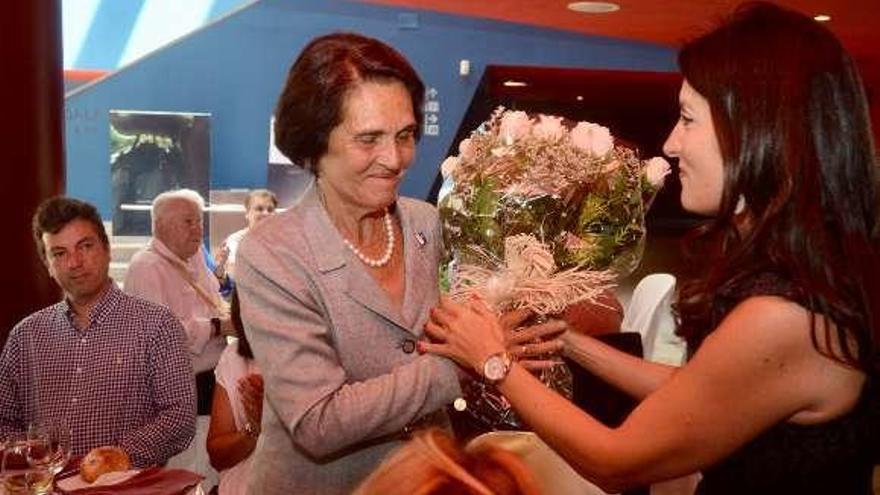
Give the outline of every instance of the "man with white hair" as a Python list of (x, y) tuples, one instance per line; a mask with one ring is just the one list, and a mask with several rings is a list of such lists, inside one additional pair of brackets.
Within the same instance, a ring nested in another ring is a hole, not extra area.
[(202, 250), (204, 201), (197, 191), (181, 189), (159, 194), (152, 203), (152, 237), (147, 246), (133, 256), (124, 283), (124, 291), (166, 306), (181, 322), (184, 327), (195, 373), (198, 395), (198, 410), (200, 415), (210, 413), (213, 384), (213, 370), (225, 346), (224, 335), (235, 335), (224, 303), (219, 295), (218, 281), (207, 267)]

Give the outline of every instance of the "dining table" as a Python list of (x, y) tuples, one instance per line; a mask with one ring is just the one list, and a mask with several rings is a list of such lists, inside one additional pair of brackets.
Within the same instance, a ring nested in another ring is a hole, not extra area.
[(135, 469), (127, 471), (106, 473), (90, 483), (82, 479), (79, 473), (79, 458), (73, 458), (55, 478), (53, 495), (205, 495), (206, 493), (202, 485), (203, 476), (188, 470), (154, 466), (142, 469)]

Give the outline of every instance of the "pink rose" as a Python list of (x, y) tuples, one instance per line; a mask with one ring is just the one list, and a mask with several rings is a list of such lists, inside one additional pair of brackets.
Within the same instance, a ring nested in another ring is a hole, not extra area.
[(499, 129), (499, 135), (504, 142), (508, 145), (528, 135), (531, 130), (532, 122), (525, 111), (506, 111), (501, 117)]
[(647, 161), (645, 168), (645, 175), (647, 180), (653, 187), (658, 188), (664, 184), (665, 178), (671, 171), (670, 165), (663, 157), (654, 157)]
[(613, 147), (613, 138), (608, 128), (597, 124), (581, 121), (572, 130), (570, 134), (573, 146), (596, 157), (601, 157), (608, 153)]
[(459, 151), (459, 157), (463, 160), (470, 161), (473, 157), (473, 146), (472, 142), (470, 138), (466, 138), (460, 142), (458, 149)]
[(532, 133), (536, 138), (541, 139), (555, 141), (561, 139), (565, 134), (566, 130), (562, 123), (562, 117), (544, 115), (540, 115), (539, 120), (532, 129)]

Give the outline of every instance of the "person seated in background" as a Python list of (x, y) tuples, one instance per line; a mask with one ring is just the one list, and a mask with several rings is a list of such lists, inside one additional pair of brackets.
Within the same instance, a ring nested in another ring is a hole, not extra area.
[(223, 243), (216, 258), (216, 264), (213, 272), (221, 283), (228, 280), (228, 276), (235, 277), (234, 270), (238, 247), (244, 235), (260, 221), (275, 213), (278, 203), (276, 195), (271, 191), (264, 189), (257, 189), (250, 192), (247, 196), (244, 203), (247, 226), (229, 235)]
[(202, 252), (204, 199), (194, 190), (181, 189), (159, 194), (152, 203), (152, 223), (153, 237), (146, 246), (132, 257), (124, 283), (124, 290), (129, 293), (168, 307), (183, 324), (196, 377), (199, 415), (206, 415), (210, 413), (214, 379), (213, 370), (225, 346), (225, 335), (235, 335), (225, 304), (220, 297), (218, 281), (208, 269)]
[(0, 357), (0, 440), (12, 433), (23, 431), (36, 422), (61, 420), (69, 426), (72, 455), (79, 456), (98, 446), (115, 446), (125, 451), (135, 467), (161, 465), (188, 445), (195, 432), (195, 391), (192, 379), (192, 369), (181, 324), (167, 308), (121, 292), (109, 277), (110, 247), (100, 216), (93, 205), (72, 198), (56, 197), (41, 203), (33, 218), (33, 234), (39, 254), (52, 278), (62, 288), (64, 300), (30, 315), (14, 327)]
[(504, 362), (504, 338), (496, 318), (479, 301), (461, 305), (446, 301), (433, 311), (425, 332), (435, 340), (421, 348), (450, 358), (491, 378), (529, 426), (586, 478), (613, 491), (702, 471), (698, 494), (872, 494), (872, 472), (880, 457), (880, 219), (878, 212), (878, 169), (865, 92), (853, 60), (830, 30), (806, 15), (764, 1), (744, 5), (720, 27), (684, 45), (678, 57), (684, 78), (679, 95), (680, 117), (664, 145), (664, 152), (678, 161), (682, 181), (681, 202), (685, 210), (712, 217), (691, 236), (697, 277), (684, 282), (678, 297), (679, 334), (688, 342), (689, 362), (676, 369), (624, 356), (586, 335), (564, 334), (565, 355), (642, 401), (618, 428), (608, 428), (549, 390), (518, 365)]
[(220, 473), (219, 495), (242, 495), (246, 493), (250, 472), (251, 454), (254, 450), (261, 428), (263, 392), (263, 382), (243, 329), (237, 292), (233, 291), (230, 310), (231, 320), (236, 330), (236, 339), (228, 343), (215, 369), (216, 384), (206, 445), (212, 466)]
[(357, 488), (353, 495), (537, 495), (541, 493), (532, 473), (519, 457), (512, 452), (487, 443), (462, 449), (448, 433), (438, 429), (429, 429), (418, 433), (413, 439), (393, 453)]

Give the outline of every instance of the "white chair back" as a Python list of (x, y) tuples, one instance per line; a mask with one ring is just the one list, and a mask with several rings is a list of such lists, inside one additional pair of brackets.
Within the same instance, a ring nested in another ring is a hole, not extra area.
[(685, 343), (675, 335), (676, 324), (671, 310), (671, 306), (675, 291), (676, 279), (673, 275), (666, 273), (656, 273), (645, 276), (636, 286), (625, 310), (621, 327), (623, 331), (637, 332), (642, 336), (643, 354), (646, 360), (674, 365), (681, 365), (685, 357)]
[[(675, 334), (676, 324), (672, 313), (671, 306), (675, 293), (676, 277), (667, 273), (654, 273), (646, 276), (638, 283), (626, 308), (621, 326), (624, 331), (638, 332), (642, 337), (644, 359), (651, 361), (676, 366), (683, 364), (686, 356), (686, 343)], [(651, 495), (692, 495), (700, 478), (700, 474), (691, 474), (680, 478), (654, 483), (649, 490)]]

